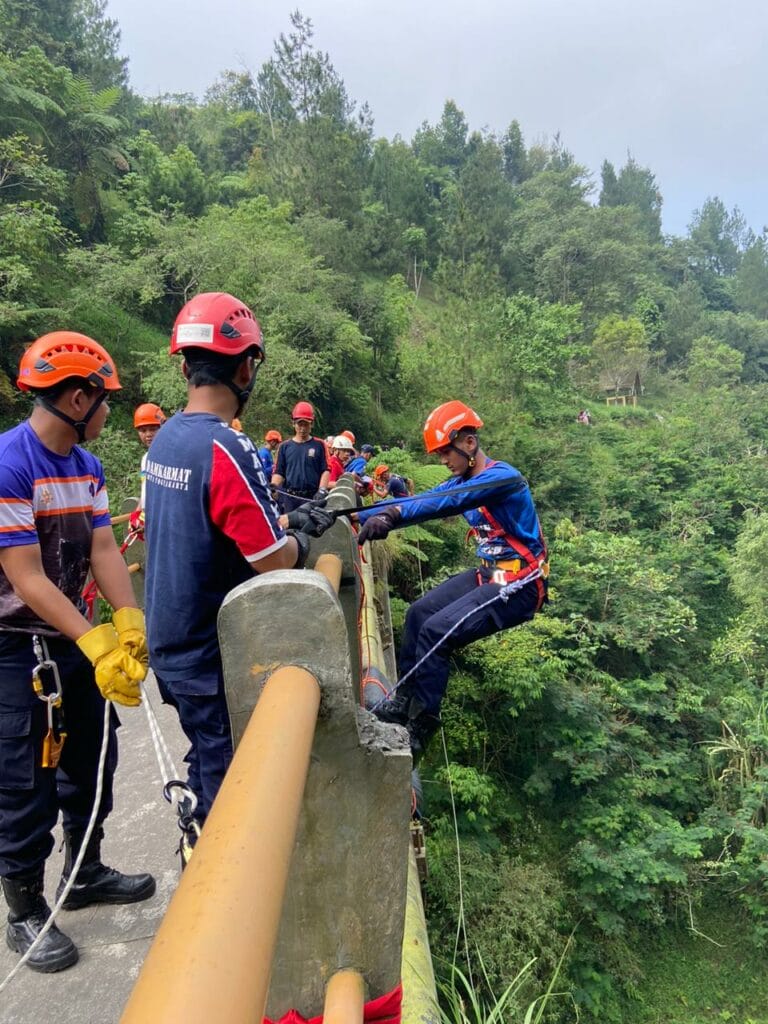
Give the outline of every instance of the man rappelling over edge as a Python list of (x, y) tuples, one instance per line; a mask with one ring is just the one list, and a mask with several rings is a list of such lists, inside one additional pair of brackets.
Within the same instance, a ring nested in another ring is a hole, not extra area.
[(531, 620), (547, 599), (547, 551), (528, 484), (519, 471), (507, 463), (493, 460), (481, 450), (478, 434), (484, 423), (477, 413), (461, 401), (452, 400), (431, 411), (423, 428), (426, 452), (437, 455), (452, 476), (432, 490), (398, 502), (359, 511), (359, 542), (384, 539), (392, 529), (462, 513), (474, 532), (480, 566), (456, 574), (413, 603), (407, 612), (399, 655), (400, 680), (392, 694), (373, 711), (382, 720), (407, 726), (414, 758), (420, 757), (440, 723), (440, 707), (448, 683), (450, 654), (472, 642)]

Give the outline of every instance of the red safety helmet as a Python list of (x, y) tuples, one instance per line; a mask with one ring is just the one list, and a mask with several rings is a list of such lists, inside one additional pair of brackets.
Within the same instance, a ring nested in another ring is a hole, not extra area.
[(251, 310), (241, 301), (227, 292), (199, 293), (185, 304), (176, 319), (171, 336), (170, 351), (172, 355), (192, 347), (227, 355), (238, 355), (253, 347), (257, 350), (257, 358), (262, 361), (265, 357), (265, 347), (260, 326)]
[(134, 413), (133, 424), (135, 428), (150, 426), (160, 426), (166, 421), (166, 417), (161, 408), (157, 405), (153, 403), (146, 403), (137, 407)]
[(425, 423), (423, 430), (424, 442), (426, 451), (431, 454), (451, 444), (462, 429), (478, 430), (483, 427), (483, 422), (476, 412), (459, 400), (452, 400), (441, 405), (430, 413)]
[(265, 441), (276, 441), (280, 443), (283, 441), (282, 436), (280, 432), (274, 429), (266, 431), (265, 437)]
[(105, 391), (115, 391), (121, 388), (117, 372), (111, 357), (101, 345), (89, 337), (73, 331), (56, 331), (40, 337), (29, 346), (21, 357), (17, 382), (18, 387), (23, 390), (46, 389), (71, 377), (81, 378)]
[(299, 401), (294, 407), (292, 411), (291, 417), (293, 420), (302, 419), (312, 421), (314, 420), (314, 410), (312, 404), (306, 401)]

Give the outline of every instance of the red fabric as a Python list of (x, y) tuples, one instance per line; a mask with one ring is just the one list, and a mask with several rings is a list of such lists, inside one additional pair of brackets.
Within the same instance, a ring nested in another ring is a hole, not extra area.
[(329, 482), (336, 482), (344, 472), (344, 466), (339, 458), (335, 455), (331, 455), (329, 460), (330, 470)]
[[(241, 553), (249, 561), (254, 561), (280, 547), (286, 540), (270, 513), (268, 493), (264, 489), (257, 494), (230, 452), (222, 445), (214, 440), (209, 496), (209, 507), (211, 519), (225, 535), (235, 542)], [(254, 450), (254, 458), (258, 460)]]
[[(398, 984), (398, 986), (390, 992), (366, 1003), (364, 1007), (364, 1024), (400, 1024), (402, 1008), (402, 984)], [(264, 1024), (322, 1024), (323, 1017), (319, 1016), (308, 1019), (304, 1017), (296, 1010), (290, 1010), (277, 1021), (273, 1021), (265, 1017)]]

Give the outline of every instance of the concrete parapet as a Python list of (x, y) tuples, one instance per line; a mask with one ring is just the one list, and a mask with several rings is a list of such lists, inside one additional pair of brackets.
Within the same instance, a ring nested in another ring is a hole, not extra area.
[[(342, 604), (325, 578), (314, 572), (279, 571), (247, 581), (228, 595), (219, 614), (219, 631), (227, 696), (234, 739), (237, 744), (266, 680), (278, 666), (291, 664), (305, 667), (319, 680), (321, 703), (272, 972), (267, 1015), (274, 1020), (294, 1008), (307, 1018), (322, 1014), (326, 983), (336, 971), (349, 967), (363, 974), (369, 1000), (392, 990), (400, 979), (408, 858), (411, 760), (405, 732), (385, 726), (359, 707), (351, 667), (357, 659), (357, 637), (352, 658)], [(320, 540), (337, 531), (334, 541), (352, 560), (357, 547), (348, 524), (342, 520)]]

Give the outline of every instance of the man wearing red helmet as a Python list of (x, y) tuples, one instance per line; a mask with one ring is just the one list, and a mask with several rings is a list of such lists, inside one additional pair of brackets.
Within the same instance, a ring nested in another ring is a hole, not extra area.
[(282, 511), (289, 512), (310, 499), (325, 497), (331, 477), (327, 451), (324, 440), (311, 435), (314, 418), (314, 408), (308, 401), (300, 401), (293, 407), (292, 416), (294, 427), (294, 437), (280, 445), (276, 466), (272, 478), (272, 485), (280, 490)]
[[(106, 699), (132, 707), (140, 703), (140, 682), (146, 673), (147, 655), (143, 615), (136, 606), (131, 580), (112, 533), (103, 470), (99, 460), (78, 444), (98, 437), (108, 414), (107, 396), (121, 388), (112, 359), (99, 343), (76, 332), (58, 331), (35, 340), (20, 359), (18, 386), (35, 397), (30, 418), (0, 436), (0, 876), (9, 911), (6, 940), (11, 949), (26, 954), (51, 914), (43, 894), (45, 862), (53, 847), (52, 829), (61, 810), (66, 844), (65, 868), (57, 895), (61, 892), (83, 844), (95, 798)], [(112, 808), (113, 777), (117, 763), (117, 714), (110, 712), (101, 802), (78, 876), (63, 905), (68, 911), (94, 903), (130, 903), (149, 898), (156, 888), (151, 874), (124, 875), (100, 863), (101, 828)], [(71, 940), (54, 925), (39, 941), (26, 965), (45, 973), (62, 970), (78, 960), (78, 952)], [(89, 568), (102, 594), (116, 610), (112, 622), (95, 627), (85, 618), (82, 591)], [(61, 703), (40, 701), (32, 687), (35, 674), (45, 693), (55, 695), (61, 683)]]
[(229, 427), (233, 419), (240, 415), (250, 395), (265, 352), (260, 326), (248, 306), (228, 293), (203, 293), (190, 300), (179, 313), (173, 328), (170, 352), (183, 356), (182, 369), (188, 384), (188, 405), (164, 424), (147, 455), (146, 500), (147, 521), (146, 604), (150, 658), (163, 699), (176, 708), (190, 744), (188, 781), (198, 800), (196, 816), (203, 823), (233, 754), (217, 633), (217, 614), (227, 593), (255, 573), (303, 566), (308, 552), (308, 533), (317, 535), (333, 521), (322, 509), (295, 513), (287, 533), (281, 527), (256, 448), (248, 436)]
[(546, 600), (547, 553), (528, 483), (515, 467), (489, 458), (480, 448), (478, 434), (483, 422), (476, 412), (460, 401), (450, 401), (434, 409), (423, 426), (426, 452), (438, 455), (452, 476), (431, 491), (405, 499), (396, 499), (359, 512), (359, 542), (385, 538), (391, 529), (463, 513), (475, 536), (480, 567), (456, 574), (413, 603), (407, 612), (399, 657), (400, 682), (393, 696), (375, 712), (382, 720), (407, 725), (414, 757), (419, 756), (440, 724), (439, 711), (448, 680), (450, 653), (476, 640), (530, 620)]

